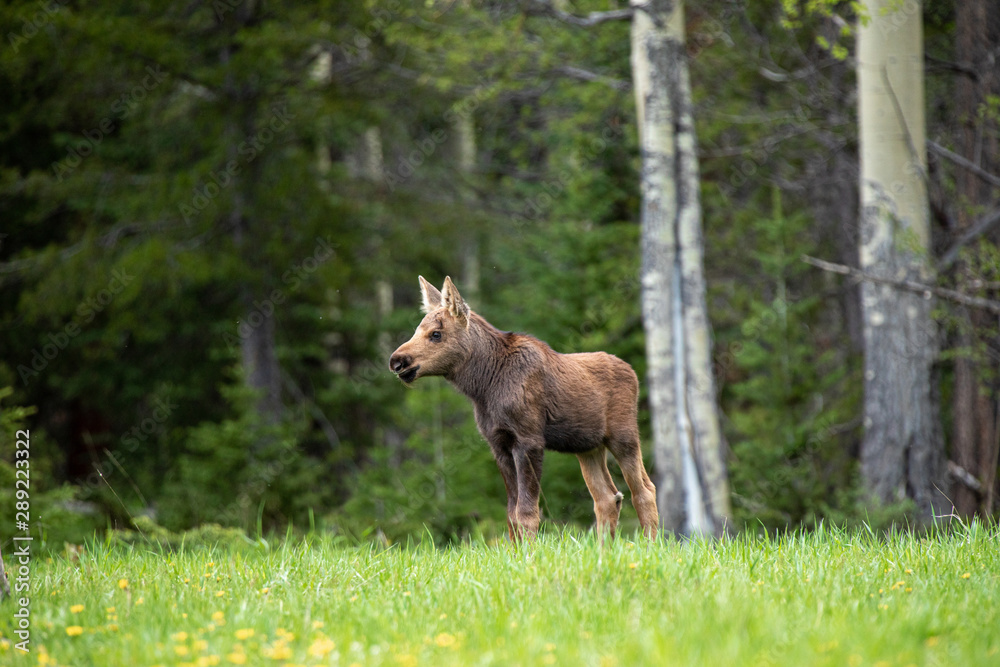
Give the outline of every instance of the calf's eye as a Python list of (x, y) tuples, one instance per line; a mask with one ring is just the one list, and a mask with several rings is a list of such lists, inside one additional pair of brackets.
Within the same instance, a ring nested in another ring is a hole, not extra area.
[(442, 335), (440, 331), (433, 331), (430, 335), (430, 339), (433, 341), (440, 341), (442, 337)]

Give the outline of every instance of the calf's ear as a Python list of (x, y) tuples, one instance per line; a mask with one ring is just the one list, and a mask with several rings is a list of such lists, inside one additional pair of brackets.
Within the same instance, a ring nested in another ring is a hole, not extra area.
[(462, 298), (450, 277), (446, 277), (441, 293), (444, 305), (452, 316), (464, 327), (468, 327), (469, 321), (469, 308)]
[(442, 296), (441, 292), (422, 277), (418, 276), (421, 290), (422, 300), (422, 309), (424, 313), (428, 313), (442, 306)]

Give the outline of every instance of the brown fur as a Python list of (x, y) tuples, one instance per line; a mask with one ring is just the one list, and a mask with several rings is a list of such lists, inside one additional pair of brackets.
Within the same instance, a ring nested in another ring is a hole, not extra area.
[(540, 479), (545, 448), (577, 455), (586, 484), (593, 498), (598, 530), (615, 533), (623, 496), (615, 487), (606, 463), (606, 451), (610, 451), (619, 462), (645, 535), (655, 537), (658, 521), (655, 491), (642, 463), (637, 420), (638, 378), (629, 364), (605, 352), (560, 354), (533, 336), (500, 331), (468, 308), (449, 277), (440, 292), (420, 277), (425, 316), (411, 339), (394, 351), (388, 366), (406, 385), (423, 376), (443, 376), (473, 402), (478, 429), (490, 445), (506, 486), (508, 523), (511, 539), (533, 538), (539, 528)]

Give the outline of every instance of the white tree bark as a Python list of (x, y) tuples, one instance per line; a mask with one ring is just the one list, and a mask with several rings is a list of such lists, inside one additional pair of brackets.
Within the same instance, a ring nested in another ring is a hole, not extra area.
[[(858, 67), (861, 179), (860, 269), (878, 276), (926, 283), (933, 282), (929, 260), (930, 240), (929, 209), (927, 200), (923, 69), (922, 14), (919, 2), (898, 3), (893, 0), (872, 0), (866, 5), (872, 19), (858, 30)], [(932, 299), (898, 290), (890, 285), (867, 282), (862, 287), (863, 328), (865, 344), (864, 415), (865, 433), (861, 449), (861, 469), (872, 497), (883, 504), (912, 498), (924, 517), (949, 513), (941, 431), (932, 386), (932, 366), (937, 350), (935, 325), (931, 317)]]
[(633, 1), (632, 64), (642, 159), (642, 295), (647, 351), (659, 509), (662, 527), (675, 532), (721, 534), (730, 514), (729, 490), (712, 373), (711, 336), (706, 313), (698, 165), (684, 37), (683, 3), (667, 0)]

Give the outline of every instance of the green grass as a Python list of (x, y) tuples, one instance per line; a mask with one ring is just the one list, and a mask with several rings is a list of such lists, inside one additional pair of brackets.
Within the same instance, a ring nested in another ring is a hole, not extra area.
[[(602, 547), (590, 534), (554, 533), (525, 548), (477, 543), (452, 548), (351, 546), (320, 538), (291, 541), (274, 548), (163, 550), (96, 545), (75, 560), (38, 558), (33, 565), (32, 642), (28, 657), (1, 641), (0, 664), (42, 664), (111, 666), (244, 664), (253, 665), (664, 665), (1000, 665), (1000, 539), (997, 528), (977, 524), (923, 538), (906, 533), (880, 539), (869, 533), (825, 529), (781, 537), (743, 535), (720, 542), (689, 541), (649, 545), (624, 537)], [(12, 602), (0, 605), (0, 633), (10, 641)]]

